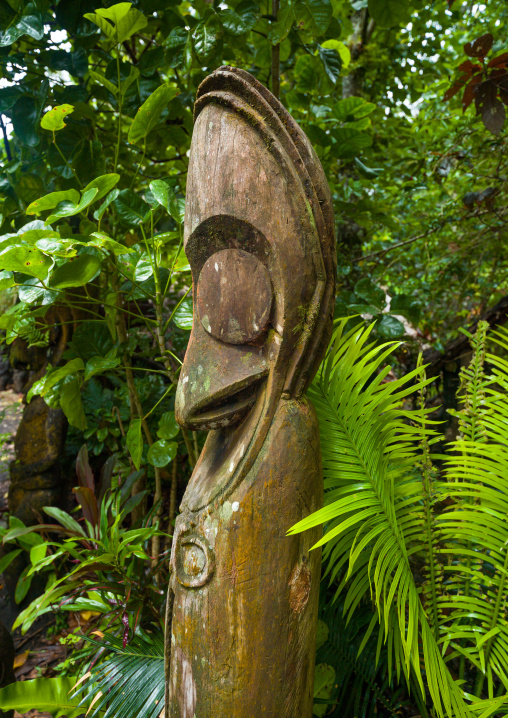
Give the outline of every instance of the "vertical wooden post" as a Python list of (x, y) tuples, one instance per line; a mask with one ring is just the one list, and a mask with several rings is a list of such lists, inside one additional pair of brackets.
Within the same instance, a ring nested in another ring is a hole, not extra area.
[(292, 525), (322, 505), (322, 474), (317, 419), (304, 393), (326, 349), (331, 331), (334, 302), (335, 253), (332, 203), (323, 170), (305, 135), (275, 97), (246, 72), (224, 66), (207, 78), (198, 90), (188, 178), (184, 242), (193, 274), (194, 320), (190, 341), (180, 376), (176, 401), (176, 419), (191, 430), (207, 429), (209, 434), (182, 501), (173, 541), (166, 641), (168, 650), (166, 713), (170, 718), (253, 718), (311, 718), (316, 627), (320, 572), (320, 552), (309, 550), (320, 537), (320, 529), (289, 537), (285, 534)]

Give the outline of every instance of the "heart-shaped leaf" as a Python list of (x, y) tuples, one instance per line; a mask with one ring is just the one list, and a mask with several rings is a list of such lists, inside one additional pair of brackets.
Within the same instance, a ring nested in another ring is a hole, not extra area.
[(160, 440), (153, 443), (148, 452), (147, 456), (149, 463), (158, 468), (163, 468), (174, 459), (177, 453), (178, 445), (176, 442), (163, 440)]

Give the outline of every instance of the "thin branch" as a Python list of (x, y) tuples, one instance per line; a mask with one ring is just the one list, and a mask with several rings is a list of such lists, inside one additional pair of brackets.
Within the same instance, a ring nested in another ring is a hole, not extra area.
[(7, 134), (5, 125), (3, 119), (3, 117), (0, 113), (0, 128), (1, 126), (4, 142), (4, 144), (8, 160), (8, 161), (12, 161), (12, 156), (10, 148), (10, 146)]
[[(278, 44), (272, 45), (271, 53), (271, 71), (272, 93), (278, 100), (280, 96), (280, 45)], [(279, 5), (279, 0), (272, 0), (272, 14), (276, 22), (277, 20)]]
[(384, 255), (391, 251), (395, 249), (409, 244), (429, 235), (434, 229), (430, 229), (425, 232), (409, 239), (395, 244), (385, 249), (377, 251), (367, 255), (361, 256), (353, 260), (354, 263), (360, 262), (380, 255)]

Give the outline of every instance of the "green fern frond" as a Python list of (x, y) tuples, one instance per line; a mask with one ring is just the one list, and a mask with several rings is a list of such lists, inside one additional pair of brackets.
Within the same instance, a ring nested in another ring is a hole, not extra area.
[[(485, 352), (485, 327), (480, 323), (478, 334), (473, 342), (474, 354), (466, 384), (469, 400), (462, 411), (464, 433), (451, 445), (454, 453), (446, 462), (445, 482), (440, 485), (441, 492), (451, 505), (437, 519), (445, 544), (443, 550), (450, 562), (445, 568), (445, 593), (438, 601), (444, 617), (441, 624), (443, 648), (451, 647), (460, 657), (476, 666), (478, 673), (474, 694), (481, 699), (486, 681), (488, 698), (493, 701), (500, 682), (508, 691), (508, 453), (508, 364), (505, 359)], [(508, 348), (508, 331), (501, 329), (495, 333), (495, 341), (503, 348)], [(486, 376), (484, 369), (485, 360), (494, 367), (492, 375)]]
[[(469, 716), (470, 712), (458, 684), (448, 670), (420, 598), (420, 590), (413, 576), (411, 558), (415, 553), (426, 554), (423, 484), (414, 472), (420, 463), (418, 448), (422, 436), (433, 437), (434, 431), (426, 420), (428, 411), (422, 408), (417, 412), (401, 411), (401, 401), (431, 381), (419, 380), (420, 366), (401, 379), (384, 382), (390, 370), (384, 362), (399, 343), (393, 342), (379, 346), (369, 342), (370, 328), (345, 332), (346, 320), (341, 320), (336, 327), (328, 355), (309, 392), (319, 417), (325, 481), (325, 506), (290, 529), (294, 533), (321, 524), (326, 524), (326, 533), (316, 546), (324, 544), (326, 561), (332, 557), (344, 567), (339, 591), (346, 590), (345, 609), (350, 616), (363, 599), (373, 596), (389, 650), (393, 655), (399, 676), (402, 669), (407, 676), (412, 668), (423, 695), (424, 691), (423, 659), (427, 685), (438, 716)], [(403, 420), (411, 417), (413, 426)]]

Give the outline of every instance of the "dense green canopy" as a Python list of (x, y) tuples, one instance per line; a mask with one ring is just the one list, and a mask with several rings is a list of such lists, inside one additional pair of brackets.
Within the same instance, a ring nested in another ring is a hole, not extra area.
[[(339, 282), (338, 315), (358, 311), (376, 316), (385, 309), (389, 293), (392, 313), (405, 316), (418, 331), (419, 339), (441, 348), (459, 325), (465, 325), (507, 292), (503, 243), (506, 233), (506, 162), (504, 108), (508, 100), (506, 28), (508, 10), (505, 4), (450, 1), (406, 3), (400, 0), (296, 0), (281, 2), (276, 23), (270, 2), (182, 2), (156, 0), (140, 3), (119, 21), (118, 36), (113, 28), (114, 14), (96, 10), (96, 0), (27, 3), (5, 0), (0, 8), (3, 31), (0, 42), (0, 110), (6, 130), (0, 189), (2, 200), (2, 235), (16, 230), (26, 221), (25, 208), (44, 193), (78, 187), (72, 170), (77, 170), (83, 185), (100, 174), (119, 170), (121, 195), (115, 201), (126, 231), (135, 231), (134, 205), (142, 213), (150, 179), (163, 178), (183, 194), (192, 121), (192, 106), (197, 86), (207, 73), (224, 63), (244, 67), (270, 87), (273, 43), (280, 43), (280, 98), (309, 135), (320, 156), (332, 188), (339, 231)], [(75, 108), (58, 135), (58, 150), (40, 120), (46, 108), (66, 104)], [(132, 120), (138, 106), (165, 82), (151, 126), (140, 130)], [(387, 314), (379, 319), (379, 333), (387, 338), (403, 334), (404, 326)], [(116, 91), (118, 56), (122, 91)], [(122, 136), (117, 146), (118, 109)]]

